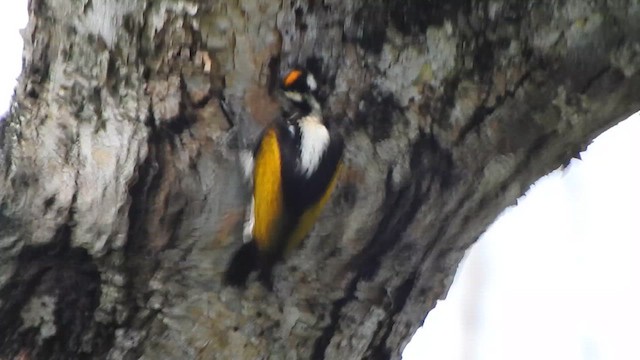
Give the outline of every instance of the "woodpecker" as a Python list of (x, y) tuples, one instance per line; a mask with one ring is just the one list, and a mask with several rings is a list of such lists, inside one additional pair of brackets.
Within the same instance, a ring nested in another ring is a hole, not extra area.
[(244, 159), (244, 169), (250, 169), (250, 179), (253, 187), (252, 198), (244, 228), (245, 242), (232, 258), (225, 275), (225, 283), (235, 286), (242, 286), (253, 271), (258, 271), (258, 278), (268, 288), (272, 287), (271, 273), (274, 265), (298, 246), (311, 230), (334, 188), (342, 165), (343, 141), (340, 135), (332, 130), (324, 120), (320, 106), (314, 95), (317, 85), (315, 77), (303, 68), (294, 68), (283, 79), (281, 85), (288, 110), (271, 124), (264, 129), (251, 156)]

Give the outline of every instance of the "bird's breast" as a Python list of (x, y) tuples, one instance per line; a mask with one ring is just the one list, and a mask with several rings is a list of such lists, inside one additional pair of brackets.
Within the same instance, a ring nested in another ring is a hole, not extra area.
[(317, 170), (322, 158), (328, 147), (330, 142), (330, 135), (328, 130), (317, 116), (309, 115), (299, 120), (298, 124), (300, 131), (300, 148), (298, 165), (298, 169), (301, 174), (308, 178)]

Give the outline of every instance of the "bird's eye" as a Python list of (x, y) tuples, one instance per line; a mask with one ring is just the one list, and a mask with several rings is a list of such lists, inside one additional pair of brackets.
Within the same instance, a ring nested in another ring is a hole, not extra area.
[(300, 70), (291, 70), (285, 77), (283, 81), (285, 87), (288, 87), (294, 84), (297, 79), (303, 74)]

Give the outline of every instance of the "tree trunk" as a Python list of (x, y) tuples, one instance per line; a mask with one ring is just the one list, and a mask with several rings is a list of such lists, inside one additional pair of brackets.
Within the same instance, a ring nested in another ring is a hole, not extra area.
[[(43, 359), (262, 359), (396, 359), (437, 299), (444, 297), (464, 252), (506, 206), (512, 205), (532, 182), (576, 156), (596, 135), (640, 108), (640, 8), (639, 0), (550, 1), (340, 0), (309, 1), (65, 0), (31, 0), (25, 37), (24, 66), (10, 113), (0, 126), (0, 358)], [(301, 249), (276, 268), (272, 293), (253, 280), (245, 290), (223, 287), (220, 279), (234, 251), (239, 247), (246, 193), (237, 159), (238, 149), (250, 147), (261, 127), (279, 115), (274, 89), (282, 72), (296, 64), (303, 64), (317, 74), (325, 116), (344, 133), (346, 170), (327, 209)]]

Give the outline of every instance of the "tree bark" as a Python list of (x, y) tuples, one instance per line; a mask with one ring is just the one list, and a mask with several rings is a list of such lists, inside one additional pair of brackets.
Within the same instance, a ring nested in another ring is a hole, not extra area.
[[(263, 359), (396, 359), (437, 299), (445, 296), (462, 255), (503, 209), (511, 205), (537, 179), (574, 157), (598, 134), (640, 108), (640, 2), (636, 0), (553, 1), (337, 0), (312, 1), (31, 0), (25, 37), (24, 66), (10, 112), (0, 126), (0, 358), (59, 359)], [(346, 139), (346, 170), (327, 209), (301, 249), (276, 268), (272, 293), (253, 280), (244, 291), (223, 286), (220, 279), (233, 252), (239, 247), (246, 194), (237, 160), (238, 149), (250, 147), (261, 127), (279, 115), (274, 87), (283, 71), (296, 64), (303, 64), (317, 74), (325, 116), (338, 127)]]

